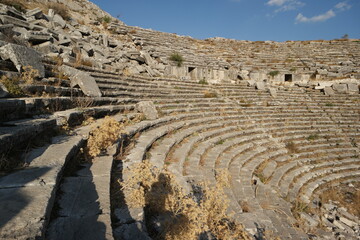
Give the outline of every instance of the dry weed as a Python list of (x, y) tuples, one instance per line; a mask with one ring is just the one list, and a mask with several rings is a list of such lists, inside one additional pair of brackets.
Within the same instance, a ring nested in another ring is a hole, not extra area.
[(94, 105), (94, 99), (89, 97), (77, 97), (76, 99), (75, 97), (73, 103), (76, 108), (83, 109), (90, 107)]
[(101, 125), (96, 128), (92, 129), (87, 144), (88, 153), (91, 157), (95, 157), (99, 155), (102, 151), (107, 149), (110, 146), (118, 139), (120, 134), (124, 131), (124, 126), (113, 118), (108, 116), (106, 116), (103, 121), (102, 125)]
[(11, 79), (6, 76), (2, 76), (0, 79), (0, 81), (6, 88), (12, 97), (18, 97), (23, 95), (24, 93), (19, 85), (19, 81), (20, 82), (18, 77), (11, 78)]
[(129, 207), (144, 207), (148, 216), (157, 216), (161, 226), (161, 228), (151, 234), (156, 239), (176, 240), (191, 239), (197, 239), (201, 233), (209, 233), (217, 239), (251, 239), (241, 225), (231, 220), (227, 213), (228, 201), (222, 187), (229, 186), (229, 174), (224, 170), (219, 170), (216, 174), (217, 183), (213, 187), (205, 183), (201, 183), (201, 199), (197, 201), (193, 194), (185, 194), (181, 186), (177, 183), (173, 174), (167, 171), (162, 171), (151, 165), (147, 160), (135, 165), (132, 168), (127, 170), (130, 174), (129, 179), (122, 183), (122, 189), (127, 197), (127, 203)]
[(25, 66), (22, 68), (23, 72), (21, 74), (21, 79), (26, 82), (25, 83), (29, 85), (34, 84), (35, 79), (38, 77), (39, 77), (39, 71), (31, 66)]
[(216, 98), (217, 96), (218, 95), (214, 92), (210, 92), (212, 91), (205, 90), (204, 93), (204, 98)]

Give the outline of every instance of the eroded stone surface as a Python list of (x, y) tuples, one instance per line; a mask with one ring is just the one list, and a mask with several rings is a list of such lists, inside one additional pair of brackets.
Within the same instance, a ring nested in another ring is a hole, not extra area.
[(22, 46), (9, 43), (9, 44), (6, 45), (0, 48), (0, 54), (1, 58), (5, 60), (10, 59), (14, 64), (19, 72), (21, 72), (22, 68), (26, 66), (30, 66), (34, 69), (38, 70), (39, 76), (41, 78), (45, 76), (45, 70), (43, 65), (41, 61), (41, 57), (39, 53), (33, 49)]

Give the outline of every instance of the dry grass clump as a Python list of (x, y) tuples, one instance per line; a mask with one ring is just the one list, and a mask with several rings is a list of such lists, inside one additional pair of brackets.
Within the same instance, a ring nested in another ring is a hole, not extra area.
[(22, 68), (23, 72), (21, 74), (21, 79), (26, 82), (24, 83), (31, 85), (29, 84), (34, 84), (35, 79), (38, 77), (39, 77), (39, 71), (31, 66), (25, 66), (23, 67)]
[(71, 18), (71, 16), (66, 5), (65, 5), (61, 3), (48, 3), (47, 8), (49, 9), (53, 9), (55, 13), (56, 14), (60, 15), (64, 20), (70, 20)]
[(20, 81), (18, 77), (10, 78), (7, 77), (7, 76), (3, 76), (0, 78), (0, 82), (5, 86), (9, 93), (12, 97), (18, 97), (23, 95), (24, 93), (19, 85)]
[(286, 147), (289, 153), (298, 153), (299, 151), (299, 150), (295, 143), (293, 142), (290, 142), (286, 143), (285, 147)]
[(216, 98), (217, 97), (217, 93), (211, 91), (205, 90), (204, 93), (204, 98)]
[(228, 203), (223, 188), (229, 185), (229, 174), (224, 170), (218, 171), (216, 175), (217, 182), (214, 187), (204, 182), (198, 186), (200, 193), (200, 197), (196, 198), (193, 194), (186, 194), (182, 188), (176, 181), (174, 175), (166, 170), (162, 171), (153, 166), (147, 160), (133, 166), (129, 171), (129, 179), (121, 184), (122, 189), (125, 193), (128, 206), (132, 208), (137, 207), (144, 207), (146, 216), (150, 221), (156, 219), (157, 224), (148, 226), (151, 236), (155, 239), (177, 240), (190, 239), (197, 239), (202, 234), (209, 234), (218, 239), (251, 239), (241, 225), (231, 220), (227, 213)]
[(26, 12), (26, 4), (24, 0), (0, 0), (0, 3), (13, 7), (18, 11), (23, 13)]
[(89, 138), (87, 144), (88, 153), (91, 157), (95, 157), (99, 155), (103, 150), (105, 150), (115, 142), (119, 137), (119, 136), (124, 130), (123, 131), (124, 126), (113, 118), (108, 116), (106, 116), (103, 121), (103, 123), (99, 126), (91, 130)]

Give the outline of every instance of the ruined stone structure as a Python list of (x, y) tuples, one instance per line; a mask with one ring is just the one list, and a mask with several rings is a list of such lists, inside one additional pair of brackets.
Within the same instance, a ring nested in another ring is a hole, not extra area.
[[(124, 184), (135, 164), (147, 159), (158, 169), (167, 168), (189, 194), (193, 194), (200, 181), (215, 182), (217, 172), (225, 168), (231, 176), (230, 185), (225, 191), (234, 220), (244, 225), (246, 231), (255, 239), (348, 239), (357, 239), (360, 233), (358, 200), (360, 188), (360, 96), (359, 92), (360, 56), (360, 40), (342, 40), (295, 42), (252, 42), (215, 38), (202, 41), (187, 37), (129, 26), (113, 18), (85, 0), (77, 1), (61, 0), (67, 6), (69, 17), (60, 14), (58, 5), (48, 5), (48, 1), (41, 1), (42, 7), (30, 2), (26, 11), (21, 12), (8, 5), (0, 4), (0, 198), (0, 239), (151, 239), (151, 229), (160, 226), (141, 208), (129, 208), (129, 197), (118, 184)], [(83, 153), (91, 129), (102, 123), (108, 114), (127, 127), (115, 143), (89, 162)], [(185, 59), (180, 66), (168, 58), (175, 52)], [(35, 77), (29, 77), (27, 66), (38, 71)], [(92, 14), (84, 16), (83, 9)]]

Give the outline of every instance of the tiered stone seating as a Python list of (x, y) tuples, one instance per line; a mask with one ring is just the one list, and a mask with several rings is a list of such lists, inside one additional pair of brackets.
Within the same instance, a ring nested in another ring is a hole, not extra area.
[[(330, 111), (320, 92), (303, 90), (298, 88), (287, 88), (278, 92), (278, 97), (274, 99), (266, 91), (258, 91), (243, 84), (216, 86), (219, 96), (204, 102), (200, 99), (195, 101), (163, 101), (157, 104), (158, 109), (165, 115), (171, 114), (167, 121), (143, 131), (127, 157), (127, 167), (146, 158), (157, 167), (169, 169), (177, 176), (183, 187), (189, 191), (189, 184), (197, 184), (202, 181), (215, 182), (215, 169), (228, 169), (232, 177), (232, 188), (225, 191), (231, 200), (230, 209), (236, 212), (236, 219), (244, 224), (250, 232), (256, 231), (256, 223), (273, 231), (284, 239), (306, 238), (304, 234), (290, 227), (296, 222), (291, 213), (291, 203), (298, 201), (309, 203), (313, 196), (313, 192), (323, 185), (336, 179), (353, 177), (358, 180), (359, 160), (358, 154), (359, 149), (350, 142), (347, 134), (338, 123), (348, 118), (337, 111)], [(341, 98), (332, 97), (331, 101), (343, 104), (347, 112), (357, 107), (349, 103), (348, 107)], [(358, 126), (354, 118), (345, 121)], [(288, 144), (294, 144), (293, 150)]]

